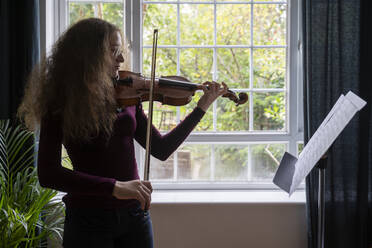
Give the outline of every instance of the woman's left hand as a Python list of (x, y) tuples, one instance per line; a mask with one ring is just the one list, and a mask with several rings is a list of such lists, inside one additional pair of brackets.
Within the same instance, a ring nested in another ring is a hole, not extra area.
[(227, 93), (227, 86), (223, 81), (222, 84), (223, 87), (220, 86), (222, 85), (218, 83), (213, 81), (211, 82), (208, 81), (203, 83), (203, 90), (204, 94), (200, 99), (198, 102), (197, 106), (201, 108), (202, 110), (206, 112), (211, 104), (220, 96)]

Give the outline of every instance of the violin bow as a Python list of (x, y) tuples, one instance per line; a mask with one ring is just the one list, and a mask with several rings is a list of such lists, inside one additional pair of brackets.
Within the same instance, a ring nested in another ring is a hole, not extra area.
[(151, 141), (151, 136), (152, 132), (151, 131), (153, 116), (153, 95), (155, 80), (156, 58), (157, 43), (158, 37), (158, 29), (154, 29), (153, 38), (152, 56), (151, 69), (151, 78), (149, 96), (149, 101), (148, 120), (147, 124), (146, 141), (146, 153), (144, 171), (144, 180), (148, 181), (149, 179), (150, 165), (151, 145), (150, 147)]

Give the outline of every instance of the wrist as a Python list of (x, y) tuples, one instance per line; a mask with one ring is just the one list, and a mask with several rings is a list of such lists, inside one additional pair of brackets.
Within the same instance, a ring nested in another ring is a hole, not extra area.
[(115, 196), (113, 197), (118, 198), (120, 189), (121, 188), (123, 183), (126, 183), (124, 182), (116, 181), (113, 188), (112, 196)]
[(118, 182), (119, 181), (116, 181), (113, 188), (112, 195), (112, 196), (116, 197), (118, 188), (118, 184), (117, 186)]
[(210, 105), (206, 104), (198, 103), (197, 106), (198, 107), (205, 112), (207, 112), (208, 109)]

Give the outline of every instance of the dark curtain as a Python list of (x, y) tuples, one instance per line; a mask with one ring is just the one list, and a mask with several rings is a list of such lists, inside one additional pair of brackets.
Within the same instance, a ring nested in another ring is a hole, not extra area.
[(15, 113), (23, 95), (24, 86), (28, 75), (32, 68), (39, 60), (40, 54), (39, 42), (40, 37), (39, 22), (39, 0), (0, 0), (0, 79), (0, 119), (14, 119)]
[[(372, 42), (369, 33), (372, 29), (371, 23), (372, 13), (370, 0), (302, 0), (304, 53), (304, 103), (305, 143), (309, 140), (340, 95), (346, 93), (351, 90), (365, 100), (368, 104), (350, 122), (329, 150), (326, 172), (325, 201), (325, 247), (350, 248), (371, 247), (372, 227), (371, 209), (372, 203), (371, 121), (372, 115), (370, 106), (372, 102), (371, 77), (372, 68), (369, 62), (372, 58), (371, 49)], [(308, 248), (315, 248), (317, 241), (317, 215), (318, 173), (317, 168), (313, 170), (306, 179), (307, 210), (308, 230)]]
[[(24, 87), (28, 76), (35, 64), (39, 62), (40, 58), (40, 45), (39, 10), (39, 0), (1, 0), (0, 3), (0, 90), (0, 119), (9, 119), (15, 124), (19, 123), (16, 117), (17, 109), (22, 99), (24, 91)], [(22, 146), (21, 151), (26, 151), (29, 147), (34, 145), (34, 140), (28, 140), (28, 142)], [(21, 247), (25, 247), (25, 244), (21, 244)], [(34, 153), (31, 149), (30, 154)], [(41, 231), (37, 228), (37, 232)]]

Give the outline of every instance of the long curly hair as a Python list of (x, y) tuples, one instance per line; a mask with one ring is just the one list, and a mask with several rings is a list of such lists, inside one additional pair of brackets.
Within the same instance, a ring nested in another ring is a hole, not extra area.
[[(18, 110), (18, 115), (30, 130), (35, 130), (45, 116), (58, 117), (61, 121), (64, 140), (73, 140), (88, 141), (99, 134), (109, 137), (112, 132), (114, 122), (116, 118), (116, 102), (114, 94), (114, 87), (112, 81), (112, 64), (110, 42), (112, 35), (121, 30), (107, 21), (96, 18), (90, 18), (79, 21), (63, 33), (54, 45), (50, 56), (44, 58), (33, 70), (28, 79), (23, 100)], [(123, 55), (128, 64), (128, 52), (126, 48)], [(122, 40), (124, 48), (126, 41)]]

